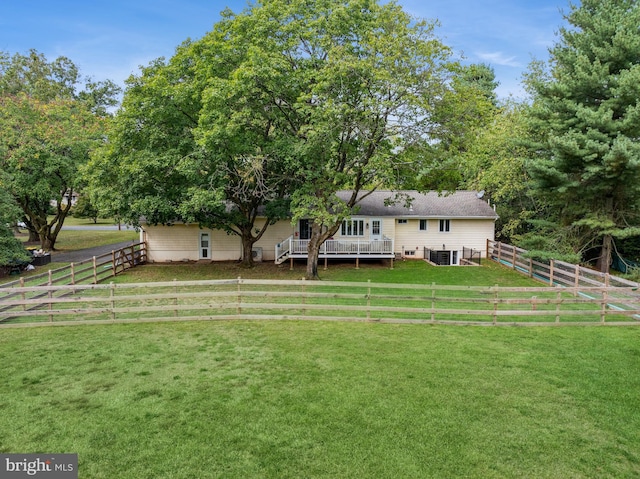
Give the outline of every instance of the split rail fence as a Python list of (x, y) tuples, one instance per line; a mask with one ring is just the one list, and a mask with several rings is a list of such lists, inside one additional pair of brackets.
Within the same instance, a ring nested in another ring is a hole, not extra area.
[(238, 278), (229, 280), (185, 281), (121, 284), (54, 285), (0, 289), (0, 327), (126, 322), (208, 320), (296, 320), (359, 321), (496, 326), (505, 325), (533, 326), (544, 325), (640, 325), (640, 296), (636, 288), (620, 287), (572, 287), (566, 288), (532, 287), (488, 287), (373, 283), (369, 282), (335, 282), (256, 280)]
[[(66, 266), (51, 270), (44, 273), (22, 277), (18, 280), (0, 284), (0, 321), (6, 321), (8, 312), (16, 310), (10, 301), (17, 298), (24, 301), (29, 296), (31, 303), (23, 306), (23, 311), (39, 308), (38, 301), (45, 301), (55, 295), (50, 287), (67, 286), (74, 288), (79, 285), (95, 284), (115, 276), (119, 273), (138, 265), (146, 262), (146, 242), (132, 244), (123, 248), (79, 262), (72, 263)], [(56, 294), (66, 294), (63, 289)], [(34, 290), (27, 294), (25, 290)]]
[(146, 243), (140, 242), (97, 256), (42, 273), (23, 277), (17, 280), (0, 284), (0, 288), (59, 285), (94, 284), (103, 281), (139, 264), (146, 262)]
[(577, 265), (555, 260), (547, 262), (536, 261), (526, 255), (528, 251), (508, 244), (487, 240), (487, 258), (513, 269), (552, 286), (559, 286), (576, 288), (583, 287), (619, 287), (638, 288), (640, 284), (607, 273), (603, 273)]

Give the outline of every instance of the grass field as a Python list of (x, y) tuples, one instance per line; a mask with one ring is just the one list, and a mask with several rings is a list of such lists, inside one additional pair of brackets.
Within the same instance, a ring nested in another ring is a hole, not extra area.
[[(136, 240), (140, 237), (136, 231), (131, 229), (98, 231), (94, 230), (69, 230), (63, 228), (58, 235), (55, 247), (57, 251), (70, 251), (128, 241)], [(75, 219), (72, 217), (65, 220), (65, 226), (95, 226), (91, 220), (81, 219)], [(107, 226), (113, 224), (107, 220), (98, 222), (97, 226)], [(22, 234), (17, 237), (25, 242), (29, 237), (24, 230)]]
[[(497, 328), (284, 321), (262, 322), (224, 321), (10, 329), (1, 331), (0, 406), (0, 452), (78, 452), (81, 478), (501, 478), (628, 478), (640, 476), (640, 374), (640, 330), (636, 328)], [(431, 267), (420, 261), (397, 262), (393, 270), (376, 264), (332, 264), (320, 275), (327, 280), (518, 286), (540, 285), (499, 265), (487, 263), (481, 268)], [(300, 279), (305, 266), (298, 263), (293, 271), (266, 263), (250, 270), (229, 264), (143, 265), (115, 278), (116, 282), (265, 277), (273, 279)]]
[[(409, 260), (394, 262), (394, 269), (389, 269), (389, 264), (377, 261), (368, 263), (361, 262), (358, 270), (353, 262), (329, 263), (328, 269), (319, 271), (321, 279), (331, 281), (368, 281), (386, 283), (414, 283), (429, 284), (433, 282), (444, 285), (509, 286), (540, 286), (541, 283), (491, 261), (484, 261), (482, 267), (437, 267), (420, 260)], [(180, 280), (225, 279), (241, 277), (245, 279), (301, 279), (305, 274), (305, 262), (296, 262), (292, 271), (288, 264), (276, 265), (271, 262), (258, 263), (254, 268), (247, 269), (234, 262), (220, 262), (205, 264), (197, 263), (175, 264), (152, 264), (134, 268), (114, 278), (114, 282), (144, 282)]]
[(4, 365), (0, 371), (0, 451), (5, 452), (78, 452), (81, 478), (364, 478), (434, 477), (509, 478), (563, 478), (638, 477), (640, 473), (640, 417), (637, 406), (640, 395), (640, 331), (636, 328), (476, 328), (344, 323), (258, 322), (196, 322), (188, 323), (119, 325), (5, 330), (0, 337)]

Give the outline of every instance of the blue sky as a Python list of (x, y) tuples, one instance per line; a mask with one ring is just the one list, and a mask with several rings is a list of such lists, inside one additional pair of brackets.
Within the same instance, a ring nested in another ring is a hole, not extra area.
[[(108, 2), (61, 0), (13, 0), (3, 5), (0, 15), (0, 50), (10, 53), (26, 53), (31, 47), (46, 55), (49, 61), (60, 55), (69, 57), (80, 69), (82, 74), (98, 80), (110, 79), (121, 85), (130, 74), (138, 72), (138, 67), (158, 57), (171, 57), (179, 44), (187, 38), (196, 39), (202, 37), (219, 18), (219, 12), (227, 7), (238, 13), (248, 4), (245, 0), (112, 0)], [(522, 73), (533, 58), (543, 60), (548, 59), (548, 49), (556, 40), (556, 33), (563, 24), (562, 11), (568, 11), (568, 0), (398, 0), (405, 10), (416, 17), (439, 20), (441, 25), (436, 31), (438, 36), (468, 63), (484, 62), (492, 66), (500, 83), (498, 94), (502, 98), (512, 95), (518, 98), (524, 97), (521, 81)]]

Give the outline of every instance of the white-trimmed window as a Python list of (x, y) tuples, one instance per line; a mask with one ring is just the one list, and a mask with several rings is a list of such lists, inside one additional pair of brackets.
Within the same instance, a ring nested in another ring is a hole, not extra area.
[(342, 224), (341, 231), (341, 236), (364, 236), (364, 220), (360, 219), (350, 219), (348, 220), (344, 220)]
[(428, 220), (426, 219), (420, 219), (419, 222), (419, 230), (422, 231), (427, 231), (428, 225)]
[(449, 232), (450, 230), (450, 220), (448, 219), (443, 219), (439, 220), (439, 231), (442, 232)]

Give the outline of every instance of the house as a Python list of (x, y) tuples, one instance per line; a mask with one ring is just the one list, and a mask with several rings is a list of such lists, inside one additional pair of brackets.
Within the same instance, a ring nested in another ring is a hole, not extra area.
[[(493, 208), (474, 191), (457, 191), (451, 194), (421, 193), (414, 191), (376, 191), (362, 198), (349, 219), (345, 220), (336, 234), (322, 245), (319, 259), (382, 259), (405, 258), (428, 259), (435, 263), (457, 265), (463, 261), (463, 251), (473, 250), (473, 254), (485, 257), (487, 240), (494, 240), (495, 221), (498, 217)], [(170, 226), (142, 224), (141, 241), (147, 242), (147, 258), (152, 262), (185, 261), (226, 261), (239, 260), (242, 254), (241, 239), (220, 230), (201, 229), (197, 225), (177, 224)], [(295, 225), (285, 220), (270, 226), (264, 236), (254, 245), (254, 260), (259, 261), (274, 261), (280, 263), (290, 259), (305, 259), (310, 231), (310, 220), (301, 219)], [(343, 191), (337, 195), (345, 200), (351, 192)], [(256, 227), (263, 226), (265, 219), (259, 219)]]

